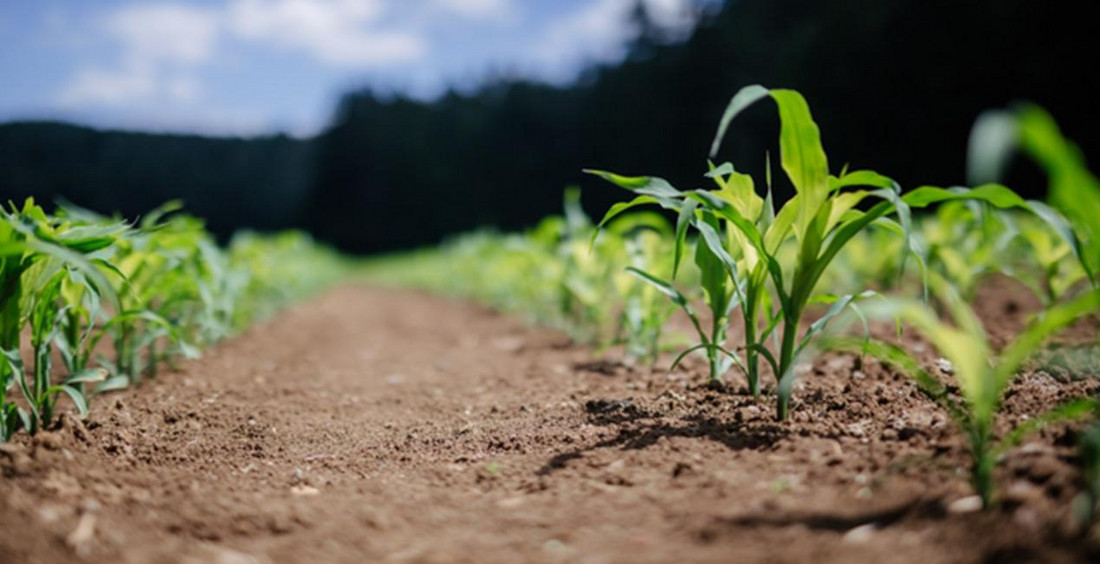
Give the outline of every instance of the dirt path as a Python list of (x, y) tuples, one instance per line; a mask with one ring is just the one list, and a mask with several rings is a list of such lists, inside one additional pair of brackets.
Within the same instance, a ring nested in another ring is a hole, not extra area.
[[(1064, 429), (1054, 429), (1004, 463), (1002, 482), (1011, 485), (1004, 508), (991, 514), (947, 512), (945, 504), (967, 495), (964, 453), (948, 421), (907, 382), (878, 366), (855, 366), (852, 358), (823, 359), (803, 380), (798, 396), (809, 400), (789, 424), (774, 424), (770, 404), (697, 388), (688, 377), (591, 361), (591, 350), (569, 346), (561, 336), (478, 307), (414, 293), (366, 288), (344, 288), (288, 312), (138, 390), (100, 399), (87, 429), (68, 420), (64, 429), (0, 448), (0, 563), (84, 561), (98, 562), (573, 562), (750, 561), (773, 562), (949, 562), (1022, 560), (1075, 561), (1088, 558), (1087, 544), (1065, 541), (1065, 510), (1077, 484)], [(1030, 410), (1091, 388), (1038, 375), (1023, 379), (1029, 393), (1014, 395), (1008, 405)]]

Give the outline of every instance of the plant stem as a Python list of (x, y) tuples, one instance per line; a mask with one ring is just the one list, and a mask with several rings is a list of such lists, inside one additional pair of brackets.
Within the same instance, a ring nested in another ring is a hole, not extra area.
[(972, 485), (977, 493), (981, 498), (983, 508), (991, 508), (994, 502), (993, 472), (996, 462), (995, 458), (990, 450), (989, 424), (977, 423), (971, 431), (971, 447), (973, 459)]
[(746, 352), (746, 376), (750, 392), (754, 398), (759, 399), (760, 395), (759, 376), (758, 368), (759, 366), (759, 354), (751, 345), (756, 344), (755, 300), (749, 300), (749, 307), (745, 311), (744, 316)]
[(785, 388), (783, 378), (793, 377), (794, 350), (802, 311), (794, 311), (790, 317), (785, 316), (783, 321), (784, 325), (780, 354), (779, 365), (780, 373), (776, 375), (777, 383), (777, 419), (784, 422), (789, 414), (790, 391)]
[(716, 346), (709, 349), (712, 354), (709, 358), (711, 363), (711, 369), (712, 382), (717, 384), (722, 382), (721, 366), (722, 362), (722, 351), (717, 347), (722, 347), (725, 343), (726, 337), (725, 333), (726, 317), (719, 315), (715, 315), (712, 322), (712, 344)]

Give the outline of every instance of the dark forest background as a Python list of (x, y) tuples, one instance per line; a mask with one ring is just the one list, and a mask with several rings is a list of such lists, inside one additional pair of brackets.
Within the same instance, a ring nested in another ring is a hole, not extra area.
[[(493, 79), (472, 93), (450, 92), (431, 102), (377, 94), (368, 87), (340, 99), (328, 130), (306, 141), (282, 136), (242, 139), (104, 131), (60, 123), (12, 123), (0, 125), (0, 199), (20, 200), (30, 194), (47, 203), (60, 198), (97, 210), (135, 216), (169, 199), (180, 198), (216, 232), (224, 236), (239, 228), (304, 228), (350, 252), (379, 252), (433, 243), (448, 234), (488, 225), (517, 230), (559, 210), (563, 187), (581, 184), (588, 212), (598, 214), (627, 194), (580, 173), (583, 167), (662, 176), (685, 188), (701, 184), (708, 148), (721, 112), (736, 89), (754, 83), (800, 90), (811, 104), (834, 170), (846, 163), (890, 175), (904, 186), (963, 184), (968, 130), (979, 112), (1027, 99), (1047, 107), (1087, 155), (1100, 156), (1097, 74), (1100, 59), (1091, 2), (1002, 0), (732, 0), (706, 14), (689, 38), (671, 43), (639, 8), (633, 16), (640, 32), (623, 64), (589, 68), (573, 86), (557, 87), (520, 79)], [(773, 108), (761, 104), (735, 123), (719, 157), (753, 173), (762, 170), (767, 149), (774, 157), (777, 126)], [(1044, 186), (1037, 172), (1018, 162), (1008, 181), (1020, 192), (1041, 198)]]

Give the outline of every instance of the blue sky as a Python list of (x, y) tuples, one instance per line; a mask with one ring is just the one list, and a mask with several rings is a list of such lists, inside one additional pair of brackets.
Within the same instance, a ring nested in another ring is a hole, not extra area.
[[(103, 127), (226, 135), (253, 135), (280, 131), (307, 136), (322, 129), (331, 116), (338, 94), (365, 85), (431, 98), (450, 85), (469, 86), (494, 73), (515, 73), (560, 83), (572, 79), (586, 63), (617, 60), (633, 31), (625, 23), (634, 0), (0, 0), (0, 122), (16, 119), (62, 119)], [(655, 20), (672, 29), (691, 29), (690, 0), (645, 0)]]

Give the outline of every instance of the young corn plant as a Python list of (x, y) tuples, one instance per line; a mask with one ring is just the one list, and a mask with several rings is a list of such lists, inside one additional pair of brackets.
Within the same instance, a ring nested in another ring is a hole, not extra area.
[(953, 378), (961, 397), (954, 396), (945, 385), (928, 373), (908, 351), (895, 344), (865, 338), (845, 337), (827, 337), (824, 342), (826, 348), (856, 352), (873, 356), (913, 378), (925, 393), (944, 407), (968, 439), (971, 461), (971, 483), (986, 508), (995, 502), (994, 470), (999, 459), (1029, 434), (1050, 423), (1087, 416), (1095, 409), (1096, 403), (1089, 399), (1076, 400), (1029, 419), (999, 439), (994, 434), (995, 420), (1006, 391), (1021, 364), (1053, 334), (1082, 317), (1100, 311), (1100, 290), (1092, 290), (1074, 299), (1045, 310), (1013, 341), (995, 356), (981, 322), (955, 291), (939, 278), (934, 276), (932, 286), (941, 298), (950, 318), (942, 321), (927, 302), (895, 298), (876, 300), (863, 308), (863, 313), (872, 318), (897, 320), (924, 336), (953, 367)]
[[(1014, 148), (1018, 147), (1046, 171), (1048, 178), (1048, 202), (1030, 202), (1033, 212), (1050, 225), (1076, 259), (1080, 268), (1054, 266), (1063, 256), (1062, 250), (1044, 237), (1024, 234), (1039, 256), (1046, 273), (1046, 292), (1039, 294), (1053, 302), (1080, 286), (1100, 288), (1100, 202), (1100, 181), (1088, 170), (1086, 161), (1078, 148), (1061, 134), (1054, 119), (1043, 109), (1035, 105), (1025, 104), (1011, 111), (990, 111), (979, 117), (971, 133), (968, 167), (972, 181), (996, 180), (1000, 177)], [(1083, 278), (1088, 284), (1079, 284)]]
[[(117, 308), (117, 297), (99, 268), (103, 262), (97, 255), (112, 246), (128, 228), (123, 224), (87, 224), (49, 216), (29, 198), (21, 208), (0, 209), (0, 356), (0, 440), (8, 440), (20, 424), (32, 433), (51, 422), (57, 397), (63, 393), (69, 395), (82, 414), (86, 412), (86, 400), (82, 384), (102, 380), (103, 373), (74, 363), (65, 381), (56, 385), (51, 382), (52, 354), (53, 347), (66, 324), (76, 322), (80, 316), (70, 317), (71, 310), (104, 301)], [(34, 357), (31, 374), (27, 374), (20, 351), (24, 332), (28, 328)], [(94, 294), (96, 298), (80, 303), (66, 303), (74, 286), (79, 286), (82, 293)], [(27, 402), (27, 411), (8, 400), (7, 391), (17, 386)], [(59, 347), (68, 366), (73, 348)], [(72, 334), (82, 333), (78, 330), (65, 329)]]
[(967, 300), (973, 300), (982, 280), (994, 273), (1006, 273), (1010, 264), (1005, 259), (1016, 239), (1017, 232), (1006, 213), (976, 201), (956, 201), (946, 203), (920, 222), (912, 235), (914, 246), (918, 251), (922, 264), (929, 271), (939, 273), (951, 281)]
[(144, 377), (154, 377), (161, 362), (180, 356), (197, 357), (197, 346), (217, 339), (201, 340), (207, 329), (207, 307), (200, 290), (210, 280), (209, 265), (220, 257), (204, 255), (204, 248), (212, 244), (200, 221), (187, 216), (165, 216), (179, 208), (177, 203), (169, 203), (148, 214), (138, 227), (116, 245), (112, 262), (115, 266), (112, 272), (117, 280), (120, 308), (104, 325), (105, 330), (93, 337), (93, 348), (100, 338), (109, 337), (115, 349), (115, 358), (100, 360), (120, 378), (115, 385), (138, 383)]
[(28, 295), (29, 305), (30, 344), (33, 352), (33, 368), (28, 375), (18, 350), (4, 350), (3, 354), (27, 403), (28, 411), (19, 410), (22, 426), (33, 434), (53, 421), (57, 399), (62, 394), (68, 395), (82, 416), (87, 414), (87, 399), (83, 384), (100, 382), (107, 376), (103, 369), (84, 368), (77, 372), (72, 372), (59, 384), (53, 384), (51, 376), (53, 369), (53, 355), (69, 306), (64, 304), (61, 291), (63, 284), (70, 276), (67, 268), (50, 259), (35, 265), (28, 274), (32, 274), (34, 293)]
[[(827, 289), (833, 294), (842, 295), (858, 292), (864, 288), (880, 291), (895, 290), (906, 281), (900, 268), (898, 257), (905, 252), (906, 242), (904, 235), (893, 229), (872, 224), (869, 229), (852, 238), (834, 260), (834, 266), (827, 270), (819, 284), (820, 288)], [(919, 230), (912, 235), (919, 235)]]
[(1024, 265), (1013, 270), (1012, 275), (1030, 288), (1042, 301), (1045, 306), (1049, 306), (1061, 300), (1083, 286), (1087, 286), (1088, 274), (1082, 261), (1075, 257), (1072, 245), (1052, 230), (1044, 223), (1027, 216), (1016, 218), (1016, 232), (1023, 243), (1025, 258)]
[[(902, 266), (911, 244), (910, 209), (953, 200), (985, 201), (999, 208), (1028, 207), (1027, 203), (1002, 185), (984, 185), (974, 189), (923, 187), (903, 195), (894, 181), (870, 170), (843, 171), (831, 176), (818, 129), (805, 100), (796, 91), (749, 86), (736, 93), (723, 115), (711, 151), (714, 156), (732, 120), (748, 106), (764, 98), (772, 98), (780, 111), (780, 162), (796, 194), (776, 211), (768, 174), (766, 195), (761, 198), (751, 177), (736, 171), (730, 162), (712, 168), (706, 175), (718, 185), (716, 190), (681, 191), (658, 177), (627, 177), (603, 171), (588, 171), (637, 194), (633, 200), (611, 206), (600, 225), (638, 205), (655, 204), (677, 213), (674, 266), (680, 262), (689, 228), (697, 234), (694, 259), (701, 272), (701, 282), (711, 323), (706, 331), (687, 298), (669, 282), (648, 272), (632, 271), (668, 295), (692, 320), (700, 342), (680, 356), (702, 349), (708, 356), (710, 382), (720, 383), (728, 367), (735, 366), (745, 375), (752, 394), (760, 395), (761, 358), (776, 378), (777, 418), (783, 421), (788, 416), (797, 360), (834, 316), (869, 294), (865, 292), (835, 296), (815, 292), (820, 280), (836, 256), (855, 236), (876, 224), (902, 234), (905, 250), (898, 258)], [(735, 310), (740, 312), (744, 327), (743, 358), (725, 346), (729, 319)], [(804, 330), (801, 323), (809, 305), (817, 303), (830, 304), (828, 310)], [(878, 202), (860, 209), (866, 199)]]
[[(615, 279), (618, 293), (622, 298), (622, 309), (619, 319), (617, 342), (624, 344), (626, 358), (630, 361), (652, 364), (656, 360), (661, 348), (661, 339), (664, 328), (673, 311), (673, 307), (656, 288), (634, 277), (617, 275)], [(672, 229), (664, 218), (656, 214), (635, 213), (611, 224), (608, 230), (613, 233), (621, 230), (630, 269), (634, 271), (651, 272), (662, 272), (667, 262), (667, 243), (672, 237)]]
[(594, 229), (591, 221), (580, 206), (580, 191), (574, 188), (566, 190), (564, 200), (564, 220), (562, 237), (557, 247), (557, 253), (564, 268), (563, 277), (560, 282), (559, 291), (562, 318), (567, 331), (575, 341), (602, 345), (610, 341), (615, 319), (615, 300), (610, 298), (614, 292), (613, 278), (617, 270), (614, 265), (623, 263), (622, 257), (625, 251), (620, 237), (605, 237), (592, 246), (586, 244), (592, 236)]

